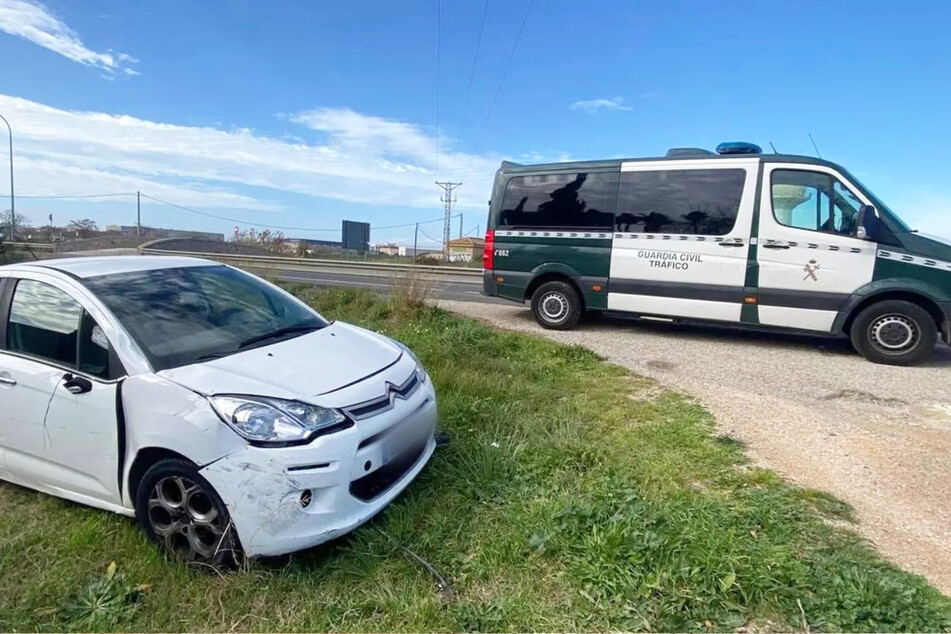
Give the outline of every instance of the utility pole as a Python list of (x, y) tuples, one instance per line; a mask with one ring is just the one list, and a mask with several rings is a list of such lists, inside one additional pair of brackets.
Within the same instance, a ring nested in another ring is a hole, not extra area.
[(459, 213), (459, 238), (461, 239), (463, 236), (463, 214)]
[(417, 261), (417, 251), (418, 239), (419, 223), (417, 222), (415, 226), (414, 238), (413, 257), (413, 263), (415, 264)]
[(453, 197), (453, 191), (461, 186), (463, 183), (442, 182), (436, 181), (436, 185), (443, 189), (443, 194), (440, 199), (445, 204), (443, 235), (443, 256), (444, 260), (448, 260), (449, 255), (450, 223), (452, 212), (452, 204), (456, 201)]
[(13, 148), (13, 140), (12, 129), (6, 118), (0, 115), (0, 117), (8, 128), (9, 136), (9, 151), (10, 173), (10, 207), (11, 213), (10, 226), (10, 241), (15, 242), (15, 228), (16, 224), (15, 207), (14, 184)]
[(137, 216), (136, 235), (137, 239), (141, 234), (141, 203), (140, 192), (138, 191), (136, 192), (137, 198)]

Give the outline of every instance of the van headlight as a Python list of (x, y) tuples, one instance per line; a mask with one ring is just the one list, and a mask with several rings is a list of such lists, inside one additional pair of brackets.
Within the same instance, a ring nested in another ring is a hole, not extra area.
[(339, 411), (295, 401), (272, 398), (232, 395), (218, 395), (207, 398), (220, 418), (240, 435), (254, 444), (282, 446), (307, 442), (319, 432), (345, 424), (349, 420)]

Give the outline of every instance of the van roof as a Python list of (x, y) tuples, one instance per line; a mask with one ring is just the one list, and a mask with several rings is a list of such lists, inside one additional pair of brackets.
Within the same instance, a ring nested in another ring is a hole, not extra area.
[(577, 161), (528, 165), (520, 164), (508, 161), (503, 161), (500, 168), (502, 173), (512, 173), (550, 171), (586, 170), (609, 169), (630, 162), (649, 162), (668, 161), (674, 163), (678, 162), (702, 160), (720, 160), (724, 161), (758, 159), (764, 162), (773, 162), (796, 163), (825, 166), (841, 171), (845, 171), (840, 165), (818, 158), (799, 155), (768, 153), (756, 154), (698, 154), (681, 154), (672, 156), (652, 157), (621, 158), (589, 161)]

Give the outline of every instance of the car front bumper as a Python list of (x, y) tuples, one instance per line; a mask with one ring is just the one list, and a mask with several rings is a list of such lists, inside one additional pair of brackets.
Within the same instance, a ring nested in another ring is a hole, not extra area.
[(347, 533), (372, 518), (407, 487), (428, 462), (435, 448), (436, 400), (432, 384), (428, 379), (406, 400), (396, 399), (389, 410), (359, 421), (348, 429), (317, 438), (307, 445), (283, 448), (245, 447), (205, 466), (200, 472), (215, 488), (228, 508), (245, 553), (250, 556), (274, 556), (312, 547)]

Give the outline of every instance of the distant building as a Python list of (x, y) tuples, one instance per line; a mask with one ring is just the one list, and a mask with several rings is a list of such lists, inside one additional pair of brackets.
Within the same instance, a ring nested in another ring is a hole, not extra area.
[(400, 251), (401, 249), (405, 251), (406, 247), (401, 247), (397, 245), (393, 244), (383, 244), (377, 246), (377, 250), (381, 255), (397, 256), (401, 255)]
[(480, 238), (465, 237), (449, 241), (448, 246), (450, 262), (481, 262), (483, 257), (485, 243), (484, 239)]

